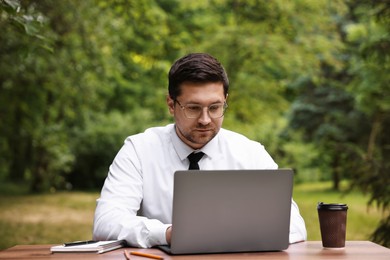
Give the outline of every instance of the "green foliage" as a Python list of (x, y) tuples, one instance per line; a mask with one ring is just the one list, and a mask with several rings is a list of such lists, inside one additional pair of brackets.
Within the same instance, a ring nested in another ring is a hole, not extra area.
[(292, 85), (299, 97), (295, 99), (289, 127), (304, 131), (303, 140), (316, 143), (322, 160), (331, 167), (334, 186), (337, 190), (341, 177), (348, 177), (352, 180), (351, 187), (358, 187), (371, 195), (369, 204), (375, 204), (384, 211), (384, 218), (373, 236), (374, 240), (388, 246), (390, 241), (389, 210), (390, 201), (389, 148), (389, 130), (390, 78), (389, 74), (390, 58), (389, 54), (390, 46), (390, 36), (389, 32), (390, 24), (389, 13), (390, 3), (383, 1), (374, 2), (361, 0), (347, 2), (349, 12), (339, 21), (340, 27), (340, 38), (345, 46), (344, 50), (336, 53), (342, 58), (336, 63), (322, 60), (321, 73), (315, 80), (308, 78)]
[[(369, 128), (369, 126), (366, 122), (366, 117), (361, 112), (354, 110), (353, 97), (341, 88), (337, 87), (317, 86), (312, 83), (306, 83), (306, 87), (302, 90), (302, 94), (294, 101), (291, 112), (291, 117), (287, 134), (295, 129), (302, 129), (303, 133), (302, 140), (317, 144), (317, 152), (318, 159), (315, 160), (318, 166), (323, 165), (323, 172), (329, 171), (333, 174), (327, 177), (332, 177), (334, 184), (334, 188), (338, 190), (339, 182), (344, 178), (350, 178), (351, 165), (355, 160), (359, 160), (361, 151), (359, 144), (365, 144), (366, 139), (362, 138)], [(359, 125), (359, 127), (354, 126)]]
[[(370, 194), (370, 204), (375, 204), (383, 210), (384, 216), (382, 221), (373, 235), (374, 241), (379, 242), (388, 247), (390, 246), (390, 164), (389, 160), (390, 156), (390, 139), (388, 134), (390, 130), (390, 76), (388, 72), (390, 69), (390, 2), (386, 1), (353, 1), (351, 5), (353, 12), (359, 20), (347, 28), (347, 40), (350, 46), (354, 46), (352, 59), (350, 64), (351, 72), (354, 78), (348, 88), (349, 91), (355, 95), (358, 108), (365, 112), (369, 117), (371, 124), (371, 129), (366, 134), (368, 140), (363, 158), (364, 164), (354, 172), (353, 186), (359, 187), (364, 191)], [(367, 13), (367, 8), (372, 11)]]
[(33, 142), (33, 136), (43, 129), (34, 128), (40, 123), (35, 119), (49, 114), (43, 111), (44, 104), (46, 99), (46, 93), (42, 92), (32, 81), (34, 81), (39, 85), (43, 84), (43, 79), (40, 75), (49, 68), (48, 64), (42, 59), (35, 59), (33, 54), (49, 57), (50, 53), (46, 49), (41, 47), (48, 43), (47, 38), (42, 36), (47, 32), (47, 25), (43, 16), (33, 5), (27, 8), (21, 5), (19, 1), (1, 1), (1, 8), (0, 25), (2, 32), (0, 39), (1, 45), (0, 53), (2, 61), (0, 65), (0, 80), (1, 84), (0, 93), (0, 115), (1, 125), (6, 127), (1, 127), (0, 132), (1, 140), (0, 153), (5, 156), (0, 159), (3, 166), (2, 170), (13, 174), (9, 177), (18, 181), (23, 180), (25, 172), (31, 171), (34, 163), (31, 157), (32, 147), (37, 144)]
[[(107, 176), (108, 168), (119, 149), (128, 135), (137, 133), (143, 131), (145, 126), (153, 124), (153, 111), (141, 110), (137, 113), (133, 114), (123, 114), (119, 112), (111, 112), (107, 114), (103, 114), (97, 115), (94, 119), (85, 121), (85, 128), (74, 131), (73, 153), (77, 158), (76, 162), (68, 179), (70, 186), (78, 189), (82, 188), (93, 189), (100, 188), (103, 184), (104, 179)], [(138, 123), (143, 121), (143, 125)]]

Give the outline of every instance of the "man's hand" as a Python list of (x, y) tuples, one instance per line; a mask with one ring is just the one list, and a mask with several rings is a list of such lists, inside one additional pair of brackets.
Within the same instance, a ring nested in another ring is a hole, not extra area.
[(171, 226), (167, 228), (166, 233), (166, 239), (169, 245), (171, 244), (171, 238), (172, 226)]

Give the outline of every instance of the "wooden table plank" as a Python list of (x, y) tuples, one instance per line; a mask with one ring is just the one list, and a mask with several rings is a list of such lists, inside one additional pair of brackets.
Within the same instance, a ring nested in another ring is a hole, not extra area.
[[(362, 259), (377, 260), (390, 260), (390, 249), (368, 241), (347, 241), (345, 249), (324, 249), (320, 241), (308, 241), (291, 245), (287, 250), (279, 252), (262, 252), (240, 253), (214, 254), (188, 255), (184, 255), (170, 256), (157, 249), (126, 248), (126, 250), (145, 252), (162, 256), (167, 260), (171, 259), (176, 260), (201, 259), (224, 259), (228, 260), (233, 259), (266, 259), (273, 260), (280, 259), (299, 260), (334, 259), (349, 259), (358, 260)], [(51, 254), (50, 249), (51, 245), (18, 245), (0, 252), (0, 259), (15, 259), (13, 260), (23, 259), (40, 260), (55, 259), (59, 260), (64, 259), (80, 260), (99, 259), (125, 259), (123, 252), (124, 248), (102, 254), (86, 253), (57, 253)], [(147, 260), (148, 258), (131, 255), (131, 260)]]

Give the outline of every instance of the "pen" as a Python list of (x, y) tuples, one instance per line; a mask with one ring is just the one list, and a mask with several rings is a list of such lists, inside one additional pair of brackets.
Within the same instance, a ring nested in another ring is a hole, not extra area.
[(65, 243), (64, 244), (65, 247), (72, 246), (83, 245), (97, 243), (97, 241), (91, 240), (87, 241), (77, 241)]
[(165, 259), (162, 256), (150, 254), (148, 253), (144, 253), (135, 251), (131, 251), (130, 254), (133, 255), (141, 256), (155, 259)]

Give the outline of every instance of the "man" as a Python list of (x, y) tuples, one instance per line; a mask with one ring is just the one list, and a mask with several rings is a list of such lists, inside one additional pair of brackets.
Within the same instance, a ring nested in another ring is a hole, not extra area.
[[(169, 71), (169, 94), (167, 98), (167, 103), (170, 114), (174, 117), (175, 123), (162, 127), (151, 128), (142, 133), (128, 137), (110, 167), (108, 175), (101, 192), (101, 196), (97, 201), (94, 223), (94, 240), (125, 239), (129, 245), (139, 247), (149, 247), (170, 243), (172, 226), (173, 175), (175, 171), (198, 167), (205, 170), (230, 169), (276, 169), (277, 165), (261, 144), (251, 140), (237, 133), (221, 128), (227, 104), (229, 82), (225, 71), (221, 64), (213, 57), (207, 54), (199, 53), (194, 53), (183, 57), (175, 62)], [(306, 230), (304, 221), (300, 214), (296, 203), (292, 200), (291, 209), (290, 243), (306, 240)], [(191, 163), (187, 157), (194, 152), (200, 162)]]

